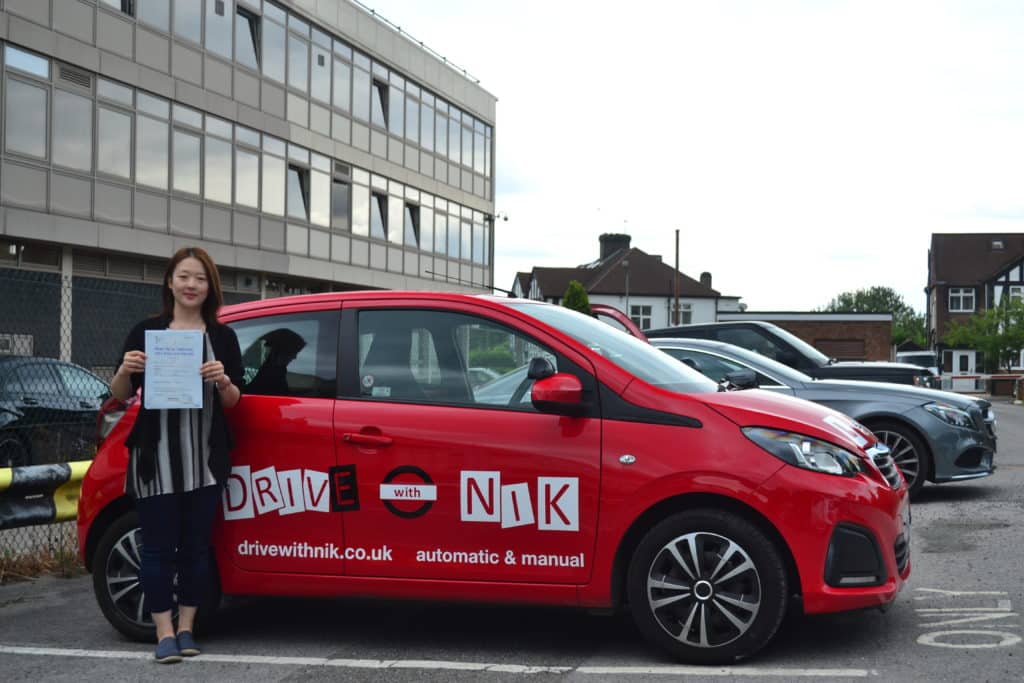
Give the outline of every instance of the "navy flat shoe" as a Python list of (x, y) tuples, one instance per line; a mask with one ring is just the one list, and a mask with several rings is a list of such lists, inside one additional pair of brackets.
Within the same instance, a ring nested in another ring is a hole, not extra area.
[(176, 638), (172, 637), (165, 637), (159, 641), (155, 651), (155, 661), (162, 664), (167, 664), (176, 663), (182, 661), (182, 656)]
[(189, 631), (182, 631), (177, 634), (177, 643), (180, 654), (186, 657), (196, 656), (200, 654), (200, 650), (196, 644), (191, 632)]

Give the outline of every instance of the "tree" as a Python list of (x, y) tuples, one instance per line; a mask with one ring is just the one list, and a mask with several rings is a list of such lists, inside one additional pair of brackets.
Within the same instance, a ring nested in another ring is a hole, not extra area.
[(1016, 362), (1024, 345), (1024, 302), (1018, 298), (1003, 299), (1000, 304), (986, 310), (977, 312), (964, 322), (952, 321), (943, 339), (944, 343), (950, 346), (971, 348), (982, 351), (987, 371), (997, 371), (1001, 368), (1011, 368)]
[(563, 296), (562, 305), (567, 308), (583, 313), (587, 315), (591, 315), (591, 310), (587, 293), (582, 284), (576, 280), (571, 280)]
[(924, 316), (915, 312), (913, 308), (906, 303), (901, 295), (891, 288), (882, 286), (877, 286), (840, 293), (835, 297), (821, 310), (833, 312), (893, 312), (892, 342), (897, 345), (909, 339), (923, 348), (927, 348), (927, 340)]

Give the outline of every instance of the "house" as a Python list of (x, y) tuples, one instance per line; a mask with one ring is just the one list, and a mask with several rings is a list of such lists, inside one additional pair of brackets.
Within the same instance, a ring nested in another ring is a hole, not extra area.
[[(999, 304), (1003, 297), (1024, 298), (1024, 233), (958, 234), (933, 234), (929, 251), (926, 314), (929, 346), (941, 354), (943, 372), (958, 374), (973, 374), (983, 372), (984, 360), (976, 349), (950, 347), (942, 342), (951, 322), (968, 320), (973, 314)], [(1024, 368), (1024, 351), (1015, 368)]]
[[(593, 262), (573, 267), (534, 267), (529, 273), (517, 272), (512, 288), (512, 296), (560, 303), (571, 280), (578, 280), (587, 291), (590, 302), (608, 304), (627, 312), (641, 330), (680, 324), (717, 321), (719, 312), (743, 310), (739, 297), (723, 295), (712, 287), (710, 273), (704, 272), (697, 281), (663, 262), (661, 256), (649, 254), (630, 245), (631, 237), (625, 234), (601, 234), (599, 258)], [(678, 286), (678, 320), (674, 322), (672, 314), (677, 291)]]

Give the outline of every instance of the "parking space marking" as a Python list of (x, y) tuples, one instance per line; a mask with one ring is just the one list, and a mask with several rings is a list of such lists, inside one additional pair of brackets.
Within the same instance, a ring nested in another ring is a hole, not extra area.
[[(188, 664), (216, 663), (316, 667), (334, 667), (360, 669), (407, 669), (469, 671), (531, 675), (536, 674), (567, 674), (628, 676), (643, 675), (666, 675), (704, 677), (731, 677), (838, 678), (864, 678), (878, 675), (877, 670), (851, 669), (776, 668), (737, 666), (716, 667), (687, 666), (542, 666), (433, 660), (386, 660), (246, 655), (204, 654), (199, 657), (184, 659)], [(150, 651), (112, 650), (96, 650), (26, 646), (0, 645), (0, 654), (51, 657), (74, 657), (107, 659), (152, 660)]]
[(1005, 620), (1020, 617), (1019, 613), (1013, 611), (1012, 604), (1005, 591), (955, 591), (919, 587), (918, 592), (927, 593), (922, 596), (916, 596), (914, 600), (950, 600), (955, 604), (962, 598), (976, 600), (983, 603), (948, 607), (915, 608), (916, 612), (921, 620), (920, 627), (924, 629), (933, 629), (955, 625), (972, 624), (971, 629), (927, 630), (917, 638), (917, 643), (928, 646), (955, 649), (988, 649), (1014, 646), (1022, 642), (1022, 637), (1005, 629), (1021, 629), (1020, 624), (1006, 623)]

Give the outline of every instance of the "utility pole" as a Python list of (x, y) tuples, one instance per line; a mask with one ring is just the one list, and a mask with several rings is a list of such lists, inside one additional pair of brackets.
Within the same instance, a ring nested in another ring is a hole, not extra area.
[(674, 326), (680, 324), (679, 319), (679, 294), (679, 229), (675, 229), (675, 268), (673, 276), (673, 294), (674, 300), (672, 322)]

